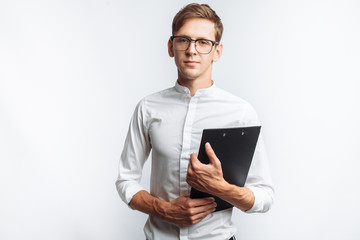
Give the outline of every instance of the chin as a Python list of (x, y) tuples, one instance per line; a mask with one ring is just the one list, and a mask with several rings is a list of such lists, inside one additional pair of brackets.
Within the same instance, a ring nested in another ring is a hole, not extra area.
[(193, 76), (183, 75), (183, 79), (185, 79), (189, 81), (193, 81), (197, 79), (198, 77), (197, 76)]
[(181, 75), (185, 78), (189, 80), (193, 80), (199, 77), (201, 75), (199, 74), (196, 72), (197, 73), (186, 71), (188, 72), (182, 72), (182, 73)]

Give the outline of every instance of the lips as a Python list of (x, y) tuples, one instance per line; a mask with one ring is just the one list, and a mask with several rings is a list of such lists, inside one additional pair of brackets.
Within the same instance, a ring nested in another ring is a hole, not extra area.
[(196, 61), (184, 61), (185, 65), (191, 66), (195, 66), (196, 65), (200, 63)]

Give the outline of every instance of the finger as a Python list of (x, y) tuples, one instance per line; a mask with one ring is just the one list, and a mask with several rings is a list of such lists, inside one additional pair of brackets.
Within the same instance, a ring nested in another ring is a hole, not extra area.
[(193, 174), (193, 170), (192, 166), (191, 161), (189, 161), (187, 173), (188, 176), (192, 176)]
[(213, 165), (217, 166), (221, 165), (221, 163), (219, 159), (217, 157), (209, 142), (208, 141), (205, 145), (205, 148), (207, 156), (209, 157), (210, 163), (215, 164)]
[(195, 175), (195, 170), (191, 159), (189, 162), (187, 174), (187, 181), (188, 179), (189, 178), (193, 178)]
[(216, 202), (212, 202), (212, 203), (206, 205), (200, 206), (195, 207), (191, 208), (191, 212), (190, 213), (191, 215), (195, 215), (205, 212), (209, 211), (211, 209), (216, 208), (217, 205)]
[(203, 219), (209, 214), (215, 211), (216, 209), (216, 207), (212, 207), (214, 208), (210, 208), (202, 212), (200, 212), (192, 216), (191, 215), (192, 223), (194, 224), (201, 221)]
[(189, 207), (197, 207), (209, 205), (213, 204), (215, 201), (216, 200), (212, 197), (207, 197), (207, 198), (191, 199), (189, 199)]
[(189, 165), (190, 164), (192, 168), (192, 170), (196, 171), (200, 169), (199, 168), (200, 166), (198, 165), (202, 163), (198, 160), (198, 155), (193, 153), (193, 154), (190, 155), (190, 161)]
[(182, 197), (189, 198), (190, 198), (190, 194), (188, 193), (184, 194), (183, 193)]
[(187, 178), (192, 177), (193, 177), (194, 173), (191, 166), (189, 165), (187, 173)]

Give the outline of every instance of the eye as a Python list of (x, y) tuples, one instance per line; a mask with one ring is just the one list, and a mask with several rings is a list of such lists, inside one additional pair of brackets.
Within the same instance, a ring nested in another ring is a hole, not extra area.
[(184, 43), (188, 42), (188, 39), (184, 38), (179, 38), (176, 40), (180, 43)]
[(198, 43), (199, 45), (204, 46), (210, 45), (210, 41), (206, 40), (199, 40)]

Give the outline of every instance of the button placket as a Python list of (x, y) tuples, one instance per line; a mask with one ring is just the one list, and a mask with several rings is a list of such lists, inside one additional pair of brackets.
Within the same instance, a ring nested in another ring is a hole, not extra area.
[[(179, 180), (180, 186), (180, 196), (189, 192), (189, 187), (186, 181), (187, 171), (190, 158), (191, 143), (192, 127), (196, 113), (196, 108), (198, 100), (198, 98), (196, 97), (192, 97), (189, 101), (187, 113), (183, 130), (183, 138), (181, 155), (180, 160), (180, 182)], [(180, 230), (180, 239), (187, 239), (189, 228), (187, 227), (181, 227)]]

